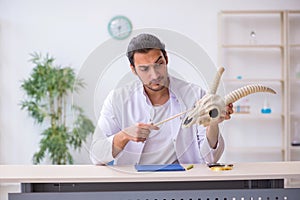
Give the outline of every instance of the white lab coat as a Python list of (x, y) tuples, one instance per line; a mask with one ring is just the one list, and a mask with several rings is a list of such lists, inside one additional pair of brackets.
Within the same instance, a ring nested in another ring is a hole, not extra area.
[[(122, 88), (115, 90), (110, 93), (105, 101), (101, 111), (99, 120), (93, 136), (93, 140), (90, 151), (90, 155), (91, 159), (94, 164), (105, 164), (113, 160), (115, 165), (132, 165), (138, 163), (145, 143), (129, 141), (122, 152), (119, 153), (116, 158), (112, 158), (112, 143), (114, 134), (138, 122), (150, 123), (150, 110), (152, 105), (144, 91), (141, 81), (138, 80)], [(181, 128), (183, 116), (171, 120), (172, 126), (170, 131), (178, 161), (182, 164), (191, 163), (195, 164), (200, 163), (204, 163), (217, 162), (221, 156), (224, 150), (224, 141), (220, 133), (216, 149), (212, 149), (209, 144), (206, 137), (206, 130), (203, 126), (195, 125), (189, 128)], [(199, 86), (170, 76), (170, 84), (169, 88), (170, 94), (171, 116), (192, 108), (196, 101), (202, 98), (205, 93)], [(150, 145), (160, 145), (156, 143)]]

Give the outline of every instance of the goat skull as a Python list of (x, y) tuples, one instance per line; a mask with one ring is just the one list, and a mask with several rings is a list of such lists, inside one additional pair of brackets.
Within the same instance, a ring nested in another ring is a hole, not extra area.
[(220, 117), (224, 117), (226, 112), (225, 108), (227, 104), (233, 103), (242, 98), (250, 94), (258, 92), (267, 92), (275, 94), (277, 93), (274, 90), (268, 87), (256, 84), (248, 85), (233, 91), (227, 95), (226, 95), (224, 99), (220, 96), (216, 94), (217, 89), (222, 75), (224, 71), (224, 67), (220, 67), (211, 88), (209, 92), (198, 101), (196, 103), (194, 107), (186, 117), (183, 123), (183, 127), (189, 127), (194, 124), (200, 124), (198, 125), (208, 126), (212, 123), (218, 121)]

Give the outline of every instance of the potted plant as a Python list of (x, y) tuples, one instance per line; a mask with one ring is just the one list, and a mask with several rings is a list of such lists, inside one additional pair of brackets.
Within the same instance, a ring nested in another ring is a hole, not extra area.
[(47, 128), (41, 133), (42, 137), (40, 141), (39, 150), (33, 155), (33, 164), (39, 164), (48, 155), (53, 164), (73, 164), (73, 159), (70, 150), (72, 148), (76, 150), (80, 149), (89, 134), (93, 133), (94, 127), (92, 121), (85, 116), (83, 110), (79, 107), (71, 104), (71, 94), (84, 87), (83, 81), (77, 79), (74, 70), (70, 67), (55, 66), (54, 62), (54, 58), (47, 55), (43, 57), (42, 55), (35, 52), (36, 53), (31, 54), (32, 58), (30, 61), (35, 65), (29, 78), (22, 81), (21, 88), (25, 91), (26, 95), (25, 99), (21, 103), (21, 109), (27, 110), (29, 114), (38, 124), (42, 124)]

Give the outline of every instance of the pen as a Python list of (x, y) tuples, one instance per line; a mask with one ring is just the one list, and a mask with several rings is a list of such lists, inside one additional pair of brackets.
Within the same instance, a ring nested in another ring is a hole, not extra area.
[(187, 170), (189, 170), (193, 168), (195, 166), (191, 164), (192, 165), (187, 166), (186, 169)]

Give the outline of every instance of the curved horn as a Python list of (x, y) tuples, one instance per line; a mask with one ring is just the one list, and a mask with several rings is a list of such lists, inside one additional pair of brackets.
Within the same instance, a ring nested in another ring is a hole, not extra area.
[(218, 88), (221, 77), (225, 69), (222, 67), (219, 68), (214, 80), (213, 84), (211, 85), (210, 92), (208, 93), (212, 94), (216, 94), (216, 92)]
[(248, 85), (238, 89), (231, 92), (227, 95), (225, 97), (225, 105), (228, 105), (229, 103), (233, 103), (242, 98), (250, 94), (260, 92), (267, 92), (275, 94), (277, 93), (272, 89), (268, 87), (257, 84), (252, 84), (254, 85)]

